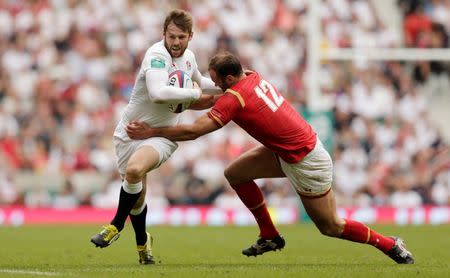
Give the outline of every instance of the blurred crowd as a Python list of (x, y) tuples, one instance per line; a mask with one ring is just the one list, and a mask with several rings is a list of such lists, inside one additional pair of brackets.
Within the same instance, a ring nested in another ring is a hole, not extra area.
[[(0, 204), (22, 204), (32, 207), (47, 207), (68, 208), (85, 205), (107, 208), (115, 208), (121, 183), (116, 167), (112, 141), (113, 130), (131, 93), (136, 72), (147, 48), (162, 37), (162, 26), (165, 15), (172, 7), (190, 10), (194, 18), (194, 36), (189, 48), (195, 52), (201, 72), (206, 72), (209, 57), (218, 51), (226, 49), (238, 54), (247, 68), (256, 70), (276, 85), (301, 113), (307, 108), (306, 69), (308, 0), (273, 0), (261, 2), (257, 0), (177, 1), (135, 0), (59, 0), (9, 1), (0, 2)], [(427, 92), (432, 89), (449, 92), (449, 65), (443, 62), (377, 62), (361, 61), (345, 62), (323, 61), (321, 71), (321, 86), (324, 96), (333, 100), (331, 109), (334, 119), (332, 152), (335, 166), (334, 188), (340, 205), (355, 206), (380, 205), (402, 207), (412, 207), (429, 204), (450, 205), (450, 152), (448, 143), (428, 117)], [(319, 7), (322, 26), (321, 46), (326, 47), (400, 47), (448, 48), (450, 32), (450, 0), (414, 1), (397, 1), (403, 22), (403, 30), (394, 30), (382, 22), (372, 0), (323, 0)], [(148, 206), (213, 204), (225, 208), (241, 207), (241, 203), (223, 177), (223, 170), (230, 161), (258, 144), (235, 125), (229, 124), (225, 128), (191, 142), (183, 142), (171, 158), (159, 169), (148, 175)], [(257, 180), (271, 206), (297, 205), (299, 200), (286, 179)], [(190, 122), (203, 112), (188, 111), (182, 114), (183, 121)], [(78, 173), (88, 173), (84, 179), (72, 178)], [(92, 175), (101, 176), (93, 183)], [(45, 180), (38, 183), (36, 177)]]

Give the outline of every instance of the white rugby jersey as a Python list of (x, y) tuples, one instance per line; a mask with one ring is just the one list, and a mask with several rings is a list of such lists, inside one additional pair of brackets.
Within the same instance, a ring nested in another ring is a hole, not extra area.
[[(213, 82), (200, 75), (194, 53), (187, 48), (181, 57), (173, 59), (165, 47), (163, 40), (151, 46), (146, 52), (139, 71), (136, 77), (135, 83), (131, 97), (114, 132), (114, 136), (124, 140), (131, 140), (126, 133), (125, 128), (128, 123), (133, 120), (138, 120), (143, 121), (153, 127), (172, 126), (178, 123), (180, 115), (172, 112), (178, 103), (189, 100), (192, 95), (191, 91), (196, 89), (187, 89), (167, 86), (168, 75), (175, 70), (183, 70), (195, 81), (201, 86), (201, 82), (206, 83)], [(154, 71), (158, 79), (156, 83), (164, 85), (154, 91), (159, 91), (158, 97), (156, 92), (149, 92), (146, 80), (146, 71)], [(158, 89), (169, 90), (176, 90), (175, 98), (169, 99), (165, 99), (164, 91)], [(161, 78), (161, 71), (165, 71), (167, 75), (163, 74)], [(181, 97), (186, 99), (175, 99)], [(212, 84), (204, 84), (209, 86)]]

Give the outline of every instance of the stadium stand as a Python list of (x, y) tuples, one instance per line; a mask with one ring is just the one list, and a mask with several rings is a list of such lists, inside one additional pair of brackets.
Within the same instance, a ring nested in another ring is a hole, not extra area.
[[(227, 49), (238, 53), (247, 68), (253, 69), (268, 77), (303, 114), (308, 108), (305, 75), (307, 68), (306, 25), (308, 0), (259, 1), (255, 0), (185, 1), (127, 0), (61, 1), (39, 0), (35, 1), (1, 1), (0, 9), (0, 204), (23, 204), (33, 207), (74, 207), (85, 204), (101, 207), (115, 207), (119, 177), (116, 173), (111, 137), (118, 118), (131, 92), (138, 64), (147, 47), (159, 39), (162, 21), (167, 10), (175, 7), (191, 10), (195, 20), (194, 37), (190, 47), (196, 54), (200, 69), (206, 71), (209, 57), (219, 50)], [(450, 205), (450, 159), (448, 131), (441, 122), (449, 119), (448, 115), (450, 66), (446, 62), (418, 61), (414, 62), (386, 61), (356, 61), (350, 62), (324, 61), (321, 66), (321, 87), (324, 94), (333, 100), (331, 109), (334, 122), (331, 149), (335, 164), (335, 188), (338, 193), (338, 204), (346, 206), (382, 206), (413, 207), (425, 204)], [(393, 17), (380, 16), (380, 1), (360, 0), (325, 0), (321, 2), (322, 47), (395, 47), (448, 48), (450, 29), (450, 1), (389, 1)], [(183, 143), (168, 162), (149, 176), (150, 206), (166, 206), (170, 204), (211, 204), (235, 206), (222, 172), (228, 162), (256, 144), (240, 129), (230, 125), (221, 130), (192, 142)], [(287, 180), (259, 181), (270, 205), (278, 205), (283, 198), (294, 204), (298, 201)], [(184, 112), (183, 121), (192, 121), (200, 112)], [(398, 20), (384, 22), (388, 17)]]

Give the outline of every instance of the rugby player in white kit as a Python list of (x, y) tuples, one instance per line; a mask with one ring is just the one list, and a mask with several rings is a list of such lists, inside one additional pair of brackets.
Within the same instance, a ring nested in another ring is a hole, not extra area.
[[(105, 226), (100, 232), (91, 238), (91, 242), (97, 247), (103, 248), (108, 246), (118, 238), (129, 215), (135, 232), (139, 263), (144, 264), (154, 264), (151, 247), (153, 238), (146, 231), (146, 219), (147, 207), (145, 202), (146, 182), (146, 173), (157, 168), (170, 157), (177, 148), (178, 144), (163, 137), (150, 138), (143, 140), (131, 140), (124, 129), (131, 120), (140, 120), (153, 127), (170, 126), (177, 125), (179, 118), (179, 114), (173, 112), (179, 103), (193, 102), (189, 109), (206, 109), (212, 106), (217, 98), (212, 95), (222, 92), (219, 88), (215, 87), (211, 79), (202, 76), (198, 69), (194, 53), (187, 48), (193, 34), (192, 29), (192, 16), (184, 10), (173, 10), (167, 16), (164, 23), (163, 40), (154, 44), (147, 50), (138, 73), (130, 100), (115, 130), (113, 138), (119, 171), (123, 180), (116, 214), (109, 225)], [(181, 70), (188, 74), (195, 83), (194, 88), (180, 88), (168, 85), (168, 80), (170, 73), (176, 70)], [(202, 89), (211, 95), (202, 94)]]

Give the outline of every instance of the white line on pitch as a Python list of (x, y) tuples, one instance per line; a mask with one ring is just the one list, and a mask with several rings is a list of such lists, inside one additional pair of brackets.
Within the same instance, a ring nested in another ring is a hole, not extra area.
[(0, 273), (16, 274), (31, 275), (35, 275), (50, 276), (61, 275), (61, 273), (53, 272), (35, 271), (26, 270), (16, 269), (0, 269)]

